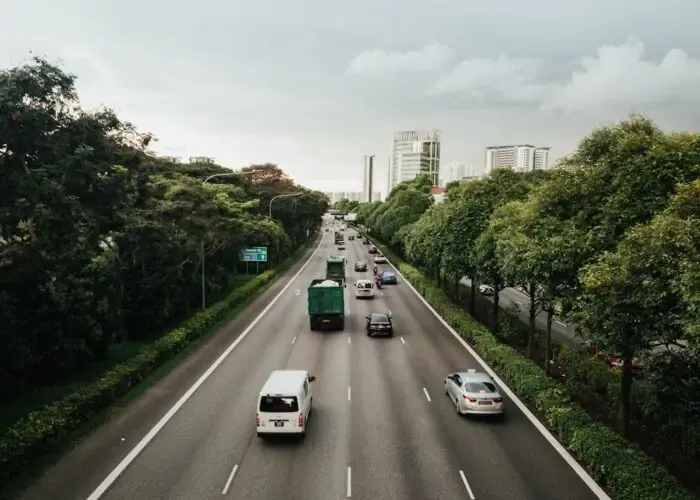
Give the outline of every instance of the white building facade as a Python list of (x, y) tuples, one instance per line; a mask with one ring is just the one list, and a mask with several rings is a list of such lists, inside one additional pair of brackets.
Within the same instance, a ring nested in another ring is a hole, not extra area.
[(494, 170), (498, 168), (507, 168), (519, 172), (524, 172), (536, 170), (545, 170), (549, 168), (550, 147), (539, 147), (529, 144), (515, 145), (491, 146), (486, 148), (486, 173), (489, 174)]
[(439, 181), (440, 161), (440, 130), (433, 130), (428, 132), (422, 131), (405, 131), (395, 133), (391, 149), (391, 154), (389, 160), (388, 185), (388, 192), (399, 183), (412, 180), (419, 175), (424, 174), (431, 176), (433, 185), (437, 185)]

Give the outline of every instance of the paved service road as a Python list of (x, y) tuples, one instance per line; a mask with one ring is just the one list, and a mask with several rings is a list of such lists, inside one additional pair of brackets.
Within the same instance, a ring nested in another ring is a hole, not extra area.
[[(502, 308), (507, 309), (517, 309), (518, 316), (523, 323), (529, 324), (529, 298), (527, 294), (516, 288), (505, 288), (499, 294), (499, 302)], [(553, 340), (573, 348), (581, 340), (576, 336), (574, 328), (566, 324), (559, 318), (555, 316), (552, 325), (552, 336)], [(546, 332), (546, 313), (540, 312), (535, 319), (537, 327)], [(467, 286), (471, 286), (471, 281), (466, 277), (461, 280), (461, 283)], [(493, 302), (493, 297), (479, 294), (490, 302)]]
[[(338, 251), (332, 243), (332, 232), (325, 234), (319, 250), (279, 300), (124, 471), (102, 498), (110, 500), (207, 500), (215, 498), (270, 500), (390, 499), (589, 500), (597, 497), (512, 402), (507, 401), (508, 415), (504, 422), (460, 418), (443, 393), (443, 380), (448, 371), (479, 366), (405, 283), (383, 288), (374, 300), (357, 301), (353, 293), (355, 280), (373, 275), (353, 272), (355, 260), (370, 258), (360, 240), (349, 242), (346, 251)], [(305, 367), (315, 375), (313, 409), (306, 438), (301, 441), (263, 441), (255, 436), (255, 405), (258, 392), (272, 369)], [(323, 277), (326, 257), (338, 253), (348, 255), (348, 318), (343, 332), (310, 332), (306, 310), (306, 287), (313, 278)], [(391, 311), (395, 324), (395, 338), (367, 338), (363, 319), (371, 311)], [(53, 498), (84, 500), (109, 471), (97, 479), (88, 470), (98, 464), (85, 464), (85, 495), (56, 489)], [(121, 452), (122, 459), (145, 432)], [(179, 391), (185, 393), (193, 379)]]

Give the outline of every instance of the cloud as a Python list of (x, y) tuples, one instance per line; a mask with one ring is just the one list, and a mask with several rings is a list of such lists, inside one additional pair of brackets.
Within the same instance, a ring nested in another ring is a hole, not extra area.
[(535, 59), (517, 58), (512, 59), (502, 55), (495, 59), (487, 59), (479, 58), (466, 60), (457, 65), (449, 74), (443, 77), (425, 92), (429, 95), (448, 94), (458, 94), (467, 100), (497, 100), (513, 102), (530, 102), (539, 100), (547, 87), (537, 83), (538, 70), (543, 63)]
[(578, 62), (580, 69), (574, 72), (566, 84), (552, 86), (543, 104), (545, 108), (571, 112), (582, 111), (593, 108), (613, 108), (617, 110), (631, 106), (667, 103), (694, 102), (700, 98), (700, 61), (692, 59), (683, 50), (671, 49), (660, 62), (656, 63), (645, 59), (645, 45), (639, 40), (631, 36), (626, 43), (618, 46), (606, 45), (598, 48), (595, 57), (583, 57)]
[[(665, 104), (696, 102), (700, 97), (700, 62), (679, 49), (672, 49), (658, 62), (647, 59), (643, 42), (631, 36), (626, 42), (620, 45), (603, 45), (598, 48), (594, 56), (583, 57), (574, 62), (576, 69), (563, 81), (544, 81), (541, 75), (546, 63), (536, 58), (512, 58), (502, 54), (495, 59), (473, 58), (458, 63), (425, 91), (427, 96), (452, 95), (469, 102), (480, 101), (496, 104), (530, 103), (546, 110), (570, 113), (588, 111), (604, 111), (620, 114), (637, 108)], [(375, 63), (374, 67), (389, 71), (407, 68), (419, 68), (437, 73), (451, 58), (427, 57), (429, 53), (438, 54), (437, 47), (441, 47), (440, 53), (447, 55), (456, 53), (445, 46), (431, 45), (417, 52), (387, 54), (376, 50), (372, 56), (358, 56), (353, 63), (366, 61), (364, 68), (365, 73)], [(434, 62), (432, 67), (426, 61)]]
[(347, 68), (348, 72), (357, 74), (370, 73), (387, 73), (436, 71), (444, 67), (456, 58), (457, 52), (452, 48), (436, 43), (432, 43), (417, 51), (399, 52), (388, 52), (381, 50), (375, 50), (362, 52), (352, 60)]

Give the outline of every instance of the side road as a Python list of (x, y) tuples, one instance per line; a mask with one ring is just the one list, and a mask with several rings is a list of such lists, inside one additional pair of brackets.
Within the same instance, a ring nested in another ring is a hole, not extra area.
[[(124, 440), (124, 436), (143, 436), (155, 425), (165, 412), (173, 406), (192, 382), (198, 378), (245, 329), (254, 318), (259, 315), (275, 296), (279, 293), (319, 247), (323, 238), (321, 233), (317, 240), (297, 262), (229, 323), (224, 326), (178, 366), (148, 389), (132, 403), (88, 436), (37, 479), (19, 498), (28, 500), (54, 498), (56, 491), (72, 491), (79, 497), (85, 498), (90, 492), (84, 491), (85, 485), (99, 484), (116, 466), (135, 443)], [(82, 465), (90, 463), (90, 468)]]

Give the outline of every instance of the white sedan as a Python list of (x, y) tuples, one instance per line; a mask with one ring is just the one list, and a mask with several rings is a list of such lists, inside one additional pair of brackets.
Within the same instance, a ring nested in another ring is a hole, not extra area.
[(374, 262), (378, 264), (381, 263), (387, 263), (387, 260), (385, 256), (383, 255), (378, 255), (374, 258)]
[(480, 293), (487, 296), (494, 295), (495, 291), (493, 287), (489, 285), (484, 284), (480, 285), (479, 285), (478, 289)]
[(502, 415), (504, 411), (503, 398), (494, 382), (488, 374), (471, 369), (465, 371), (449, 374), (444, 381), (446, 394), (454, 405), (456, 410), (460, 415), (471, 414), (481, 414)]

